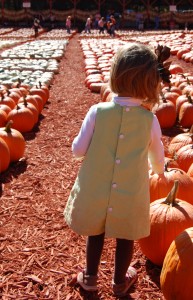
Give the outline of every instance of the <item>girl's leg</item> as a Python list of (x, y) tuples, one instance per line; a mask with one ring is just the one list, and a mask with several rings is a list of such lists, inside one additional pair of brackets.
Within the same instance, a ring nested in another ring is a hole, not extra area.
[(126, 273), (131, 262), (133, 254), (133, 250), (134, 242), (133, 240), (120, 239), (116, 239), (116, 243), (115, 260), (114, 284), (120, 284), (124, 282), (125, 281)]
[(98, 271), (98, 269), (102, 252), (104, 243), (104, 233), (99, 235), (94, 236), (90, 236), (87, 238), (86, 247), (86, 267), (85, 274), (88, 275), (97, 275)]
[(103, 248), (104, 240), (104, 233), (96, 236), (90, 236), (87, 238), (86, 249), (86, 269), (78, 274), (77, 277), (77, 281), (82, 288), (87, 291), (96, 291), (97, 289), (97, 281), (98, 277), (97, 274), (101, 256)]

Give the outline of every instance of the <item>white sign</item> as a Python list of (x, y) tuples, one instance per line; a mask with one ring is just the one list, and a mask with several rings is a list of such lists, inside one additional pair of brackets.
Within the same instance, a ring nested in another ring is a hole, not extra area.
[(31, 8), (31, 2), (23, 2), (23, 8)]
[(170, 5), (169, 10), (172, 12), (176, 12), (177, 11), (176, 6), (177, 5)]

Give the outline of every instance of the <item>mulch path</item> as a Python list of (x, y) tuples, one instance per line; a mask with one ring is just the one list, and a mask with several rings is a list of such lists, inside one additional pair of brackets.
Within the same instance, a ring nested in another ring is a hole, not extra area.
[[(85, 74), (83, 56), (77, 35), (71, 39), (64, 57), (60, 63), (60, 73), (56, 75), (50, 90), (50, 97), (42, 112), (39, 123), (32, 132), (25, 134), (26, 144), (25, 157), (19, 161), (10, 165), (9, 169), (1, 175), (0, 194), (0, 224), (1, 228), (0, 235), (0, 297), (4, 300), (15, 299), (19, 300), (48, 299), (58, 300), (99, 299), (110, 300), (115, 298), (112, 293), (111, 280), (113, 271), (114, 251), (115, 247), (114, 240), (106, 239), (101, 263), (99, 277), (99, 293), (92, 293), (84, 292), (76, 283), (75, 277), (78, 271), (84, 266), (85, 258), (85, 237), (79, 236), (72, 232), (64, 222), (63, 213), (65, 204), (79, 168), (79, 163), (72, 158), (71, 145), (73, 139), (78, 132), (86, 112), (91, 105), (100, 101), (100, 95), (91, 93), (84, 85)], [(160, 268), (154, 265), (145, 258), (141, 252), (136, 241), (132, 265), (136, 267), (138, 271), (139, 279), (126, 299), (146, 299), (159, 300), (163, 299), (159, 284)]]

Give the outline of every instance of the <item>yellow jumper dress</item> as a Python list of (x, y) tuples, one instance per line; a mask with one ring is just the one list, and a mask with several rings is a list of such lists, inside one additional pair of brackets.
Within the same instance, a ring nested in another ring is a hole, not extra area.
[(134, 240), (150, 235), (149, 208), (150, 203), (149, 196), (148, 157), (148, 148), (150, 143), (153, 114), (140, 106), (128, 107), (124, 107), (111, 101), (104, 103), (100, 103), (97, 110), (95, 128), (91, 142), (84, 159), (71, 192), (64, 211), (64, 216), (67, 223), (72, 230), (81, 235), (91, 236), (100, 234), (104, 232), (106, 237)]

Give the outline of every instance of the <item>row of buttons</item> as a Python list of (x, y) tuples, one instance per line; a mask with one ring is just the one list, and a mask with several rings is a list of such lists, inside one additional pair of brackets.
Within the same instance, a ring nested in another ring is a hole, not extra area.
[[(117, 183), (113, 183), (112, 186), (112, 188), (115, 188), (113, 189), (117, 188)], [(120, 164), (121, 160), (117, 158), (116, 160), (116, 164)], [(124, 137), (124, 134), (120, 134), (119, 137), (121, 139), (125, 138)], [(112, 212), (113, 208), (111, 207), (109, 207), (108, 210), (110, 212)], [(127, 112), (131, 110), (130, 109), (129, 107), (125, 107), (127, 108), (125, 109)]]

